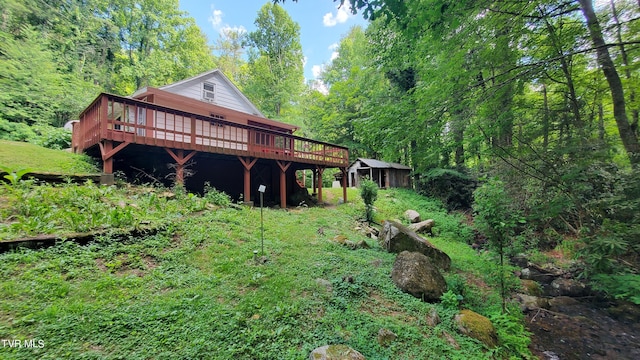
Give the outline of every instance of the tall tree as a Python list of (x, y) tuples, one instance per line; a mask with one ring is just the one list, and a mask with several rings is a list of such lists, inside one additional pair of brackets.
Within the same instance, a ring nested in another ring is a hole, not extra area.
[(191, 18), (187, 18), (178, 8), (178, 0), (140, 0), (133, 2), (126, 0), (119, 0), (111, 3), (107, 13), (119, 30), (118, 34), (122, 49), (115, 57), (115, 71), (116, 79), (113, 90), (118, 93), (129, 94), (137, 89), (147, 85), (161, 85), (178, 79), (176, 75), (182, 78), (187, 75), (193, 75), (213, 67), (214, 59), (205, 37)]
[(243, 80), (243, 67), (246, 63), (243, 57), (244, 53), (244, 49), (243, 44), (247, 35), (246, 31), (242, 28), (225, 28), (221, 30), (219, 38), (214, 46), (214, 51), (218, 57), (218, 65), (219, 69), (234, 82), (239, 83), (242, 78)]
[(259, 11), (255, 22), (256, 30), (248, 34), (247, 44), (250, 48), (249, 55), (249, 82), (242, 87), (248, 97), (254, 101), (268, 116), (279, 117), (285, 108), (291, 104), (300, 94), (304, 85), (302, 48), (300, 42), (300, 26), (294, 22), (283, 8), (276, 4), (267, 3)]
[(628, 118), (624, 93), (624, 88), (616, 67), (610, 55), (608, 47), (604, 39), (601, 26), (593, 8), (593, 4), (591, 0), (579, 0), (580, 6), (586, 21), (590, 36), (597, 53), (597, 61), (600, 66), (609, 85), (613, 106), (614, 118), (616, 122), (622, 143), (629, 157), (631, 164), (635, 166), (640, 165), (640, 145), (638, 138), (631, 125)]

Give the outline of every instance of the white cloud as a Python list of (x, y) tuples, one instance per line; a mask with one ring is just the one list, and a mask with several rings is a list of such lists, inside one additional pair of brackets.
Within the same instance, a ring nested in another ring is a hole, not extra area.
[(332, 61), (336, 59), (339, 55), (338, 51), (336, 50), (339, 48), (339, 44), (337, 43), (333, 43), (327, 48), (332, 51), (329, 62), (330, 61)]
[(236, 26), (224, 25), (219, 31), (222, 36), (228, 37), (228, 34), (233, 33), (246, 34), (247, 30), (244, 26), (240, 25), (241, 26)]
[(320, 92), (325, 95), (329, 94), (329, 90), (325, 83), (320, 80), (316, 79), (317, 80), (313, 80), (309, 83), (311, 88)]
[(208, 20), (212, 25), (215, 29), (216, 28), (220, 26), (222, 22), (223, 12), (220, 10), (215, 9), (214, 5), (212, 3), (211, 8), (211, 13), (208, 18)]
[(322, 65), (313, 65), (312, 68), (312, 73), (314, 77), (314, 78), (318, 78), (321, 74), (324, 69), (324, 66)]
[(323, 17), (323, 22), (324, 26), (329, 27), (334, 26), (338, 24), (345, 23), (351, 15), (350, 9), (346, 6), (342, 6), (337, 9), (336, 14), (330, 13), (326, 13)]

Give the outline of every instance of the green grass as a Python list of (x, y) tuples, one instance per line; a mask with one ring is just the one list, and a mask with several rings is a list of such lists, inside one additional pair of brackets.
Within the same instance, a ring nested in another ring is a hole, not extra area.
[(66, 174), (86, 174), (99, 172), (95, 165), (92, 164), (87, 156), (75, 154), (62, 150), (57, 150), (49, 149), (29, 143), (0, 140), (0, 166), (6, 167), (15, 171), (22, 169), (28, 169), (32, 172), (43, 173)]
[[(501, 349), (489, 351), (474, 340), (458, 333), (452, 320), (456, 310), (438, 304), (428, 304), (401, 292), (391, 283), (390, 274), (395, 255), (387, 253), (357, 230), (364, 215), (364, 206), (357, 196), (351, 196), (349, 203), (325, 208), (265, 209), (264, 247), (268, 261), (262, 265), (254, 262), (254, 251), (261, 248), (260, 211), (255, 208), (218, 208), (187, 205), (204, 200), (186, 196), (176, 200), (176, 209), (184, 206), (183, 213), (167, 212), (171, 217), (164, 231), (153, 235), (116, 241), (107, 235), (84, 247), (67, 241), (43, 250), (18, 250), (0, 255), (0, 339), (42, 339), (45, 347), (32, 349), (0, 348), (0, 358), (7, 359), (150, 359), (198, 358), (222, 359), (305, 359), (316, 346), (341, 343), (361, 351), (367, 359), (476, 359), (527, 356), (526, 335), (518, 317), (498, 317), (500, 302), (492, 287), (495, 265), (488, 256), (478, 254), (467, 246), (464, 240), (467, 231), (457, 218), (449, 216), (435, 203), (405, 191), (380, 191), (376, 215), (380, 218), (400, 218), (408, 205), (437, 221), (436, 232), (440, 236), (429, 240), (452, 256), (452, 269), (444, 274), (451, 287), (464, 294), (463, 305), (500, 322)], [(343, 235), (353, 241), (366, 240), (372, 249), (350, 250), (331, 241), (335, 235)], [(375, 341), (381, 327), (392, 331), (399, 336), (389, 347), (383, 347)], [(435, 307), (443, 321), (434, 327), (427, 325), (427, 315)], [(341, 189), (326, 189), (330, 199), (341, 195)], [(451, 335), (459, 345), (459, 350), (445, 340), (445, 333)], [(354, 279), (353, 283), (342, 281), (348, 275)]]

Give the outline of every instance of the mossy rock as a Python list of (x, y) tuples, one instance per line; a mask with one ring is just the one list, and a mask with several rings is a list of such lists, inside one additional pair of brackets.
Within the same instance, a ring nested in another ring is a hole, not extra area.
[(459, 311), (461, 312), (454, 318), (460, 332), (483, 343), (490, 348), (495, 348), (498, 344), (497, 334), (493, 325), (489, 319), (481, 315), (470, 310), (464, 310)]
[(541, 296), (542, 294), (542, 289), (539, 283), (535, 281), (523, 279), (521, 283), (525, 291), (524, 293), (528, 295), (535, 296)]
[(327, 345), (314, 349), (310, 355), (309, 359), (312, 360), (365, 360), (365, 358), (362, 354), (346, 345), (339, 344), (337, 345)]

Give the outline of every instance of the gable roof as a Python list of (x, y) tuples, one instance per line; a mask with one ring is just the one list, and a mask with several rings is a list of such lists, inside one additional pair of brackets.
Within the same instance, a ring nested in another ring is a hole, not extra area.
[(404, 170), (412, 170), (412, 168), (408, 166), (397, 163), (387, 162), (382, 161), (374, 159), (361, 158), (357, 158), (349, 167), (353, 166), (356, 161), (360, 161), (363, 164), (369, 167), (374, 168), (390, 168)]
[(148, 96), (154, 97), (150, 102), (163, 106), (182, 111), (207, 116), (212, 116), (216, 115), (223, 116), (224, 120), (240, 124), (246, 124), (251, 125), (251, 122), (262, 124), (258, 126), (274, 129), (273, 130), (292, 133), (299, 128), (297, 126), (255, 115), (248, 114), (240, 111), (223, 107), (159, 89), (151, 87), (144, 87), (130, 97), (138, 100), (142, 100)]
[(177, 82), (159, 87), (158, 89), (171, 92), (171, 88), (177, 87), (186, 83), (194, 82), (198, 82), (205, 78), (207, 78), (214, 74), (220, 75), (220, 77), (238, 97), (250, 107), (253, 113), (257, 116), (265, 118), (265, 117), (258, 109), (233, 83), (223, 72), (218, 69), (212, 69), (214, 70), (207, 71), (187, 79), (182, 80)]

